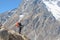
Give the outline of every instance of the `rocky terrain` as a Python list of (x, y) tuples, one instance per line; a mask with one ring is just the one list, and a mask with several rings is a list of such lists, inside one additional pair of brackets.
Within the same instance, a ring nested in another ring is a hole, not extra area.
[(15, 26), (14, 24), (19, 20), (19, 16), (20, 14), (24, 15), (24, 16), (21, 21), (21, 22), (24, 26), (24, 28), (23, 28), (21, 33), (24, 35), (25, 35), (31, 40), (60, 40), (60, 21), (56, 20), (52, 13), (49, 11), (48, 10), (46, 6), (43, 2), (42, 0), (23, 0), (23, 1), (20, 6), (19, 6), (17, 10), (8, 20), (9, 21), (5, 21), (7, 22), (1, 27), (5, 27), (10, 30), (11, 30), (11, 29), (17, 32), (16, 30), (18, 30)]
[(25, 36), (20, 34), (15, 32), (16, 31), (10, 30), (8, 30), (4, 28), (0, 28), (0, 40), (30, 40)]

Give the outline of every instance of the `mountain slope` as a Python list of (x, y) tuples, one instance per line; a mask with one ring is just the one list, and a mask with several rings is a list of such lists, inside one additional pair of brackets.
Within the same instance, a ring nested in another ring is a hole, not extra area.
[[(18, 22), (19, 14), (21, 13), (26, 16), (23, 17), (23, 20), (21, 22), (24, 26), (24, 28), (23, 28), (21, 33), (24, 35), (26, 35), (29, 39), (34, 40), (60, 40), (60, 22), (56, 20), (52, 13), (49, 11), (48, 10), (46, 6), (43, 2), (42, 0), (23, 0), (22, 5), (21, 3), (21, 7), (20, 5), (18, 9), (16, 12), (16, 14), (12, 15), (9, 20), (8, 20), (4, 26), (5, 28), (6, 26), (9, 30), (11, 26), (12, 30), (16, 30), (17, 29), (13, 29), (16, 27), (12, 26), (17, 20)], [(11, 21), (10, 22), (10, 20), (11, 20)]]
[(5, 12), (0, 14), (0, 21), (2, 24), (10, 18), (13, 13), (14, 15), (14, 12), (18, 9), (16, 8), (9, 11), (7, 11)]
[(28, 17), (26, 17), (22, 23), (23, 24), (25, 25), (22, 31), (22, 34), (24, 34), (32, 40), (55, 40), (59, 39), (59, 35), (60, 33), (59, 28), (60, 30), (60, 25), (58, 24), (60, 24), (55, 18), (52, 13), (47, 10), (49, 9), (47, 9), (45, 4), (44, 4), (42, 0), (30, 0), (26, 1), (26, 0), (24, 2), (24, 6), (21, 7), (25, 8), (21, 10), (25, 10), (23, 12), (25, 15), (26, 13)]

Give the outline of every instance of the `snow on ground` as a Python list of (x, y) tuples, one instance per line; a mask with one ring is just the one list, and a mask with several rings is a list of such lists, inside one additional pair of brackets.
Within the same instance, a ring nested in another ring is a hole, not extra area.
[(45, 4), (48, 10), (49, 11), (50, 11), (57, 20), (60, 19), (60, 7), (58, 7), (57, 3), (59, 0), (55, 1), (43, 1)]

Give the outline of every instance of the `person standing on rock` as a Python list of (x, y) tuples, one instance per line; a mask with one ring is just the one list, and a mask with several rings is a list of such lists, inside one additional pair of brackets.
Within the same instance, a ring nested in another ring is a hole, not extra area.
[(20, 15), (19, 17), (19, 21), (17, 22), (16, 23), (16, 27), (19, 27), (19, 32), (21, 35), (21, 29), (22, 31), (23, 25), (21, 23), (22, 18), (23, 20), (24, 15)]
[(16, 22), (16, 27), (19, 27), (19, 34), (21, 34), (21, 29), (22, 31), (23, 26), (20, 22)]

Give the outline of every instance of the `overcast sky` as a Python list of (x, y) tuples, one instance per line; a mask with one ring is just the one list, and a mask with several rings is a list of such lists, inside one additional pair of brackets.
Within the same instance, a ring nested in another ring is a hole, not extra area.
[(2, 13), (6, 11), (11, 10), (18, 7), (22, 0), (0, 0), (0, 13)]

